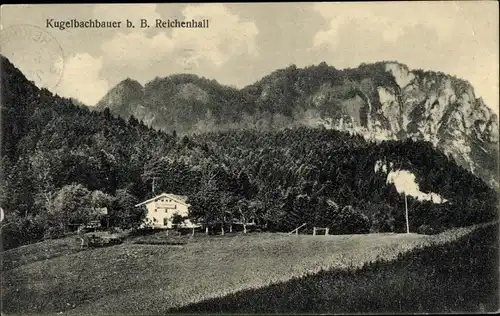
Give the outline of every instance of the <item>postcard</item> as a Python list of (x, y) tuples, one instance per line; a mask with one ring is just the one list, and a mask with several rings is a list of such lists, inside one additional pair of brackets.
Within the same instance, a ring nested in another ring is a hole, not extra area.
[(1, 308), (4, 314), (158, 315), (171, 314), (371, 314), (486, 313), (499, 311), (499, 253), (498, 249), (499, 179), (499, 12), (494, 1), (420, 1), (416, 2), (321, 2), (299, 3), (14, 4), (1, 6), (0, 50), (1, 112), (0, 222), (2, 271)]

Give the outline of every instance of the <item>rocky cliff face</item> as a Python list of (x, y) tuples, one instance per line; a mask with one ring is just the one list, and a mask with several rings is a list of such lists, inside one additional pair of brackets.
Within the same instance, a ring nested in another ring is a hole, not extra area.
[(497, 170), (498, 156), (498, 117), (484, 103), (481, 99), (476, 98), (473, 87), (467, 82), (441, 73), (417, 71), (411, 71), (404, 65), (392, 63), (386, 65), (386, 70), (393, 75), (397, 84), (397, 88), (378, 87), (378, 93), (381, 106), (379, 110), (389, 122), (388, 132), (393, 136), (402, 135), (416, 139), (423, 139), (432, 142), (435, 146), (451, 156), (461, 165), (480, 176), (494, 186), (498, 186), (498, 174)]
[(114, 112), (125, 117), (133, 115), (147, 124), (166, 131), (174, 130), (182, 134), (248, 128), (265, 130), (285, 128), (303, 125), (315, 127), (321, 126), (357, 133), (374, 140), (413, 138), (427, 140), (457, 161), (460, 165), (476, 174), (493, 186), (498, 187), (498, 117), (474, 93), (474, 89), (468, 82), (442, 73), (410, 69), (405, 65), (395, 62), (381, 62), (352, 69), (338, 70), (323, 63), (319, 65), (300, 69), (294, 66), (276, 71), (249, 86), (239, 90), (223, 86), (214, 81), (190, 75), (177, 75), (154, 80), (142, 88), (138, 82), (126, 80), (113, 89), (98, 103), (98, 108), (108, 107)]

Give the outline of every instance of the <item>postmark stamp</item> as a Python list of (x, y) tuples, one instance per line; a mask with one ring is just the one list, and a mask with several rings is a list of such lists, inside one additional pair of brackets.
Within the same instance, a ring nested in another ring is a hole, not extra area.
[(1, 54), (7, 58), (18, 68), (24, 73), (28, 80), (33, 81), (40, 88), (44, 87), (50, 90), (58, 86), (62, 78), (64, 71), (64, 56), (62, 47), (52, 35), (46, 31), (36, 26), (27, 24), (21, 24), (8, 27), (0, 31), (0, 40)]

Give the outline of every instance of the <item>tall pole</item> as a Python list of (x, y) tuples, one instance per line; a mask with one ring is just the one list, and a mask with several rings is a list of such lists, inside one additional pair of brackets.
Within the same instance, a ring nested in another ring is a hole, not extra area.
[(153, 177), (152, 182), (152, 192), (154, 196), (155, 188), (155, 181), (156, 177)]
[(409, 223), (408, 212), (407, 199), (406, 192), (405, 194), (405, 205), (406, 219), (406, 223), (407, 231), (408, 235), (410, 233), (409, 228)]

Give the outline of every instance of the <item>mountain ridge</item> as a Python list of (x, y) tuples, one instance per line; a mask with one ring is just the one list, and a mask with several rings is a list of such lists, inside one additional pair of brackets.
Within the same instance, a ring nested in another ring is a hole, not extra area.
[[(239, 89), (222, 85), (215, 80), (188, 74), (178, 74), (152, 80), (144, 85), (142, 97), (134, 91), (135, 98), (122, 97), (120, 91), (127, 88), (123, 81), (113, 88), (97, 105), (95, 109), (100, 110), (109, 107), (111, 111), (126, 118), (132, 115), (150, 126), (165, 131), (186, 134), (243, 129), (271, 130), (301, 126), (316, 127), (320, 126), (360, 134), (366, 138), (376, 141), (387, 139), (403, 140), (407, 138), (430, 141), (437, 148), (456, 159), (460, 165), (477, 174), (494, 187), (498, 187), (498, 117), (480, 98), (476, 98), (474, 89), (468, 81), (441, 72), (413, 69), (396, 61), (385, 61), (368, 64), (363, 63), (358, 67), (339, 70), (323, 62), (316, 66), (298, 68), (294, 65), (276, 70), (252, 84)], [(123, 99), (119, 109), (115, 109), (116, 99)]]

